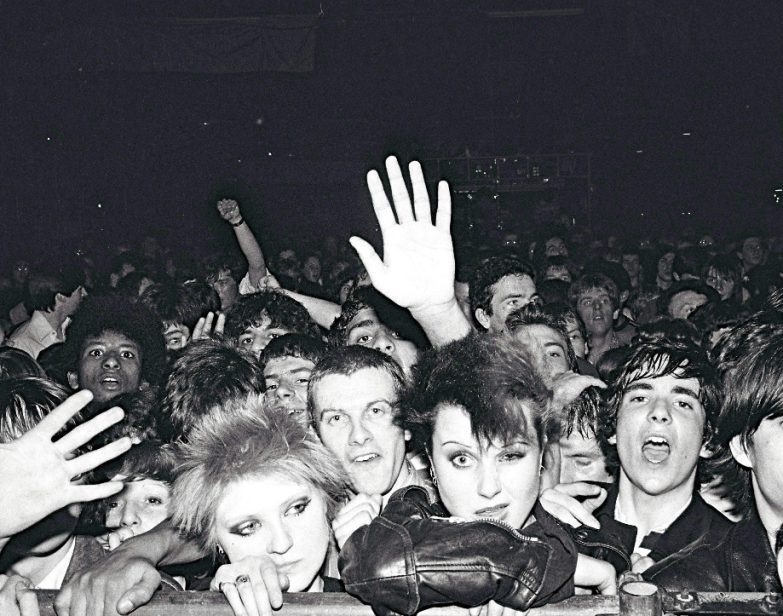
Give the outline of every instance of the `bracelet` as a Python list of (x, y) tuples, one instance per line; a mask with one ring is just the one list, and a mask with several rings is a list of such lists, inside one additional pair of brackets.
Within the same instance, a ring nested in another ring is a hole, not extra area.
[(234, 223), (231, 223), (233, 227), (238, 227), (245, 223), (244, 218), (240, 218), (238, 222)]

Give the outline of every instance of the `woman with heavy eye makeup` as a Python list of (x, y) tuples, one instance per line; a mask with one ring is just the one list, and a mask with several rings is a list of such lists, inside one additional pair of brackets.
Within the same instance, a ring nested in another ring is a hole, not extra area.
[(432, 504), (423, 488), (407, 487), (394, 494), (376, 521), (355, 531), (340, 551), (340, 568), (347, 591), (370, 603), (375, 610), (411, 614), (434, 605), (455, 604), (470, 607), (471, 616), (497, 616), (522, 611), (572, 595), (575, 584), (613, 593), (616, 577), (611, 565), (578, 554), (570, 534), (538, 504), (543, 454), (548, 439), (558, 434), (557, 418), (550, 409), (552, 394), (539, 375), (525, 346), (512, 338), (484, 333), (467, 337), (422, 360), (415, 385), (402, 405), (401, 417), (404, 429), (411, 431), (414, 446), (428, 456), (432, 477), (440, 498)]
[(188, 536), (198, 541), (207, 553), (217, 554), (226, 564), (219, 566), (210, 587), (224, 593), (236, 614), (268, 613), (282, 605), (282, 592), (317, 592), (342, 590), (339, 580), (321, 576), (331, 539), (330, 525), (336, 502), (345, 494), (346, 484), (341, 466), (313, 434), (285, 412), (269, 412), (247, 417), (222, 417), (192, 432), (181, 448), (182, 463), (174, 488), (174, 522)]

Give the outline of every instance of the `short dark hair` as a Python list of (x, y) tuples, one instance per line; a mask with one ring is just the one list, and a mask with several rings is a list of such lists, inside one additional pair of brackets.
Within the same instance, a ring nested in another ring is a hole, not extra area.
[(239, 257), (228, 253), (211, 254), (203, 260), (204, 281), (209, 282), (216, 280), (221, 271), (228, 271), (235, 282), (239, 283), (244, 273), (244, 265)]
[[(516, 435), (533, 431), (542, 450), (549, 439), (557, 435), (559, 428), (556, 417), (551, 410), (552, 393), (545, 385), (524, 345), (509, 336), (484, 333), (473, 333), (467, 337), (427, 354), (416, 370), (416, 384), (402, 402), (401, 420), (404, 428), (411, 431), (414, 448), (420, 451), (431, 449), (432, 434), (439, 407), (444, 404), (452, 404), (463, 408), (470, 416), (472, 431), (478, 439), (509, 441)], [(525, 419), (521, 403), (525, 403), (533, 410), (532, 426)]]
[(139, 346), (142, 355), (141, 376), (148, 384), (156, 384), (163, 375), (166, 362), (166, 350), (160, 321), (148, 308), (137, 303), (132, 303), (124, 297), (112, 294), (105, 295), (91, 295), (83, 301), (68, 329), (66, 343), (68, 347), (72, 370), (77, 371), (82, 350), (87, 341), (106, 332), (113, 332), (123, 335)]
[(66, 296), (70, 295), (78, 288), (84, 285), (84, 273), (75, 263), (69, 263), (58, 268), (53, 268), (47, 271), (33, 271), (30, 275), (26, 284), (24, 303), (26, 308), (31, 312), (36, 310), (45, 312), (55, 307), (57, 294), (61, 294)]
[(561, 422), (561, 436), (569, 436), (575, 431), (585, 438), (595, 438), (599, 432), (598, 421), (603, 403), (603, 390), (596, 386), (590, 386), (585, 389), (569, 404), (563, 409), (563, 418)]
[(261, 292), (240, 296), (226, 314), (225, 333), (236, 341), (249, 327), (259, 326), (264, 318), (270, 318), (270, 327), (285, 329), (292, 333), (297, 333), (320, 337), (320, 332), (318, 327), (304, 307), (295, 300), (278, 291), (261, 291)]
[(684, 275), (692, 276), (696, 278), (700, 278), (709, 255), (701, 248), (697, 246), (689, 246), (676, 251), (672, 266), (672, 272), (680, 277)]
[(30, 376), (34, 376), (42, 378), (46, 378), (46, 374), (42, 366), (25, 351), (12, 347), (0, 347), (0, 380)]
[(531, 264), (512, 254), (492, 255), (479, 264), (474, 270), (470, 284), (469, 296), (471, 312), (473, 315), (479, 307), (488, 315), (492, 314), (491, 302), (494, 292), (492, 287), (506, 276), (528, 276), (535, 282), (535, 270)]
[[(30, 376), (26, 377), (8, 379), (0, 381), (0, 443), (8, 443), (19, 438), (34, 427), (57, 406), (67, 398), (70, 392), (64, 387), (44, 378)], [(58, 434), (62, 434), (76, 425), (81, 421), (81, 414), (77, 413)]]
[(224, 341), (206, 339), (194, 341), (186, 347), (174, 363), (166, 384), (159, 411), (159, 429), (161, 437), (167, 441), (184, 438), (206, 416), (219, 412), (228, 401), (262, 394), (264, 390), (263, 372), (253, 356)]
[(290, 357), (296, 357), (310, 361), (317, 364), (326, 353), (328, 348), (325, 342), (319, 338), (300, 334), (286, 334), (270, 341), (261, 354), (259, 362), (263, 368), (271, 360)]
[(668, 315), (668, 309), (673, 299), (677, 294), (688, 291), (700, 294), (706, 297), (708, 302), (715, 302), (719, 301), (719, 297), (715, 290), (708, 286), (700, 280), (691, 279), (674, 282), (669, 289), (660, 296), (659, 303), (660, 313)]
[(210, 311), (216, 311), (220, 309), (220, 302), (218, 294), (208, 284), (203, 282), (192, 281), (182, 284), (172, 282), (156, 283), (149, 286), (140, 296), (139, 301), (150, 309), (157, 315), (164, 327), (170, 324), (181, 324), (186, 326), (192, 331), (200, 318)]
[(403, 339), (412, 342), (420, 349), (426, 349), (429, 345), (426, 335), (407, 309), (402, 308), (384, 296), (372, 287), (362, 287), (354, 290), (350, 298), (342, 306), (340, 315), (336, 318), (329, 329), (328, 336), (329, 342), (340, 347), (346, 344), (348, 333), (347, 328), (352, 319), (362, 310), (368, 308), (373, 309), (381, 323), (398, 334)]

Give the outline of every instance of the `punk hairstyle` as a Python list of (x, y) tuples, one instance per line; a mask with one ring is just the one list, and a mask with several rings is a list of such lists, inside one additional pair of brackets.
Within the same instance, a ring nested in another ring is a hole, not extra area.
[(562, 337), (565, 344), (569, 370), (577, 371), (577, 360), (569, 337), (565, 318), (554, 312), (549, 311), (546, 306), (542, 306), (537, 302), (532, 302), (524, 307), (515, 310), (508, 315), (505, 322), (506, 329), (512, 334), (524, 326), (533, 325), (543, 325), (557, 332)]
[(101, 468), (101, 473), (110, 479), (118, 475), (124, 476), (123, 482), (129, 482), (150, 479), (169, 484), (173, 483), (176, 476), (176, 471), (178, 460), (174, 447), (169, 444), (165, 444), (160, 441), (146, 441), (133, 447), (122, 456), (114, 461), (108, 463)]
[[(548, 440), (557, 437), (559, 430), (558, 420), (551, 408), (552, 392), (547, 388), (525, 346), (511, 337), (484, 333), (473, 333), (467, 337), (428, 354), (416, 369), (416, 386), (411, 388), (401, 404), (401, 420), (404, 428), (411, 431), (413, 448), (421, 452), (430, 450), (434, 425), (440, 406), (444, 404), (457, 405), (469, 414), (473, 434), (480, 440), (508, 442), (518, 435), (534, 433), (542, 449)], [(523, 404), (532, 410), (532, 426), (528, 421), (523, 412)]]
[(221, 411), (228, 401), (262, 394), (264, 390), (263, 372), (253, 356), (225, 341), (207, 339), (194, 341), (188, 345), (174, 363), (166, 384), (159, 410), (159, 431), (162, 439), (168, 441), (186, 437), (188, 432), (206, 416)]
[(184, 324), (192, 332), (199, 319), (209, 311), (216, 311), (220, 309), (220, 302), (218, 294), (206, 283), (198, 281), (193, 281), (183, 284), (169, 282), (153, 284), (143, 292), (139, 300), (156, 314), (164, 326), (171, 324)]
[(492, 256), (483, 261), (474, 271), (470, 282), (469, 295), (471, 314), (475, 314), (477, 308), (482, 308), (487, 315), (492, 315), (491, 299), (494, 293), (493, 286), (505, 276), (527, 276), (535, 281), (535, 270), (531, 264), (514, 255), (508, 254)]
[(77, 371), (82, 350), (89, 339), (107, 332), (112, 332), (123, 335), (138, 345), (142, 354), (141, 371), (142, 379), (151, 385), (157, 384), (164, 372), (166, 360), (166, 350), (160, 321), (148, 308), (116, 295), (91, 295), (83, 301), (68, 330), (66, 344), (69, 350), (69, 363), (72, 370)]
[(292, 333), (298, 333), (320, 337), (320, 330), (307, 311), (300, 303), (278, 291), (262, 291), (257, 293), (239, 296), (234, 304), (226, 314), (225, 333), (234, 340), (238, 339), (241, 334), (250, 327), (259, 326), (266, 317), (270, 319), (270, 327), (285, 329)]
[(231, 484), (246, 478), (272, 474), (313, 486), (324, 495), (327, 505), (327, 517), (332, 520), (338, 503), (347, 493), (347, 479), (341, 465), (314, 434), (285, 413), (263, 410), (259, 401), (257, 405), (193, 430), (187, 443), (182, 445), (179, 450), (180, 464), (173, 491), (173, 521), (183, 534), (197, 541), (204, 551), (214, 554), (218, 546), (216, 528), (216, 510), (227, 489)]
[(613, 467), (618, 467), (616, 448), (607, 441), (616, 433), (617, 416), (626, 390), (634, 383), (642, 379), (651, 379), (676, 374), (677, 378), (684, 379), (695, 378), (699, 383), (699, 400), (705, 412), (703, 442), (711, 442), (713, 436), (721, 401), (721, 388), (716, 371), (703, 350), (694, 343), (683, 340), (664, 339), (640, 343), (629, 354), (625, 362), (614, 373), (614, 380), (606, 390), (606, 403), (599, 417), (597, 435), (608, 462)]
[(320, 339), (301, 334), (286, 334), (278, 338), (272, 339), (262, 352), (258, 363), (263, 367), (271, 360), (291, 357), (295, 357), (310, 361), (316, 364), (320, 361), (327, 351), (327, 344)]

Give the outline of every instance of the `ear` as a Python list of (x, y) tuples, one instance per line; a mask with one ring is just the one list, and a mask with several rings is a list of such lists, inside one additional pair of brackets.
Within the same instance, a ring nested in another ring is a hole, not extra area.
[(57, 292), (55, 296), (55, 303), (58, 304), (63, 302), (68, 298), (62, 293)]
[(411, 431), (406, 429), (405, 431), (404, 429), (404, 439), (407, 443), (408, 442), (411, 440), (412, 436)]
[(753, 459), (745, 443), (744, 443), (741, 435), (736, 435), (731, 440), (729, 444), (732, 455), (739, 465), (748, 468), (753, 468)]
[(607, 440), (608, 443), (612, 445), (616, 446), (617, 442), (617, 439), (616, 434), (612, 434)]
[(488, 330), (490, 325), (490, 318), (482, 308), (476, 308), (475, 313), (475, 318), (483, 328)]
[(623, 291), (620, 295), (619, 297), (620, 305), (623, 305), (627, 301), (630, 296), (630, 292), (628, 291)]
[(703, 459), (710, 459), (714, 456), (715, 452), (709, 445), (707, 442), (703, 443), (699, 453), (699, 457)]
[(79, 390), (79, 382), (77, 373), (70, 370), (67, 374), (67, 380), (70, 387), (75, 390)]

